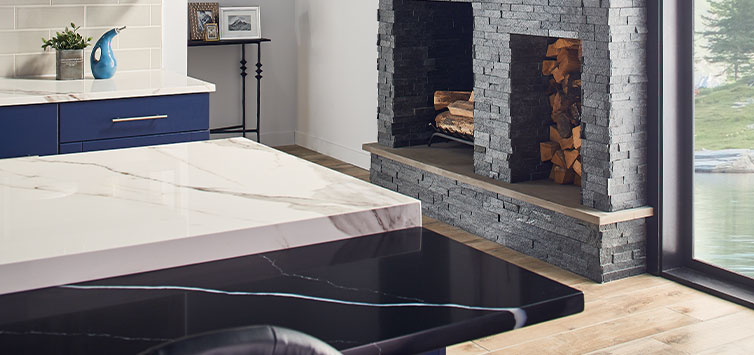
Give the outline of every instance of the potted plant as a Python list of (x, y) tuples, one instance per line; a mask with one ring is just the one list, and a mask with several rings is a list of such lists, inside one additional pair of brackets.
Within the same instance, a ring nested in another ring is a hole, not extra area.
[(56, 32), (55, 36), (47, 40), (42, 38), (43, 43), (42, 48), (46, 50), (53, 47), (56, 51), (56, 80), (68, 80), (83, 79), (84, 73), (84, 50), (92, 39), (91, 37), (85, 38), (77, 32), (80, 27), (71, 22), (71, 28), (65, 27), (64, 32)]

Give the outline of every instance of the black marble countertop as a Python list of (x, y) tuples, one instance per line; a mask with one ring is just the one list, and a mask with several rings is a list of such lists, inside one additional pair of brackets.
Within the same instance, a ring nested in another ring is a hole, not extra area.
[(525, 270), (427, 230), (417, 228), (177, 268), (0, 296), (0, 352), (16, 354), (54, 353), (59, 354), (103, 353), (112, 354), (135, 354), (152, 346), (188, 335), (220, 329), (259, 324), (270, 324), (298, 330), (321, 339), (347, 354), (406, 354), (423, 352), (580, 312), (583, 308), (583, 296), (581, 292)]

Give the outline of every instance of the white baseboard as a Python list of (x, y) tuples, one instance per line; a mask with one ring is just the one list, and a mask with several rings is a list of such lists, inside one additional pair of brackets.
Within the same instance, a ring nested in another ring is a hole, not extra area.
[[(276, 146), (292, 145), (295, 144), (295, 131), (285, 131), (283, 132), (263, 132), (261, 135), (261, 143), (265, 145), (273, 147)], [(219, 139), (224, 138), (237, 137), (241, 134), (233, 133), (235, 134), (212, 134), (210, 139)], [(256, 140), (256, 133), (247, 133), (247, 138), (254, 140)]]
[(336, 143), (319, 138), (300, 131), (295, 131), (295, 144), (321, 153), (368, 170), (370, 166), (371, 157), (369, 153), (363, 150), (350, 148), (337, 143)]

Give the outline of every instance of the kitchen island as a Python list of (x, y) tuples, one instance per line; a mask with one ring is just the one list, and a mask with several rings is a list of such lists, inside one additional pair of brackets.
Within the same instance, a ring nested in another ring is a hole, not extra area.
[(229, 258), (401, 229), (421, 226), (420, 202), (242, 138), (229, 139), (44, 157), (32, 157), (0, 160), (0, 260), (0, 294), (15, 292)]
[(346, 354), (410, 354), (435, 350), (442, 354), (446, 346), (577, 313), (583, 310), (583, 293), (420, 227), (420, 202), (244, 139), (230, 139), (54, 156), (0, 160), (0, 334), (0, 347), (4, 352), (73, 354), (88, 353), (134, 354), (168, 341), (205, 332), (264, 323), (291, 328), (319, 338)]

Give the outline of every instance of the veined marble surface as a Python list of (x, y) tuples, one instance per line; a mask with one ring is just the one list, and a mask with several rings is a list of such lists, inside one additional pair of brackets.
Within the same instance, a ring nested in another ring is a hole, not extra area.
[(230, 139), (44, 157), (31, 157), (0, 160), (0, 281), (0, 294), (134, 273), (276, 250), (413, 227), (421, 226), (421, 210), (419, 201), (308, 162), (243, 138)]
[(135, 97), (214, 92), (216, 85), (189, 77), (162, 70), (145, 71), (118, 73), (112, 79), (96, 80), (91, 78), (80, 80), (61, 81), (51, 77), (28, 79), (6, 78), (0, 78), (0, 106), (7, 106), (97, 100)]

